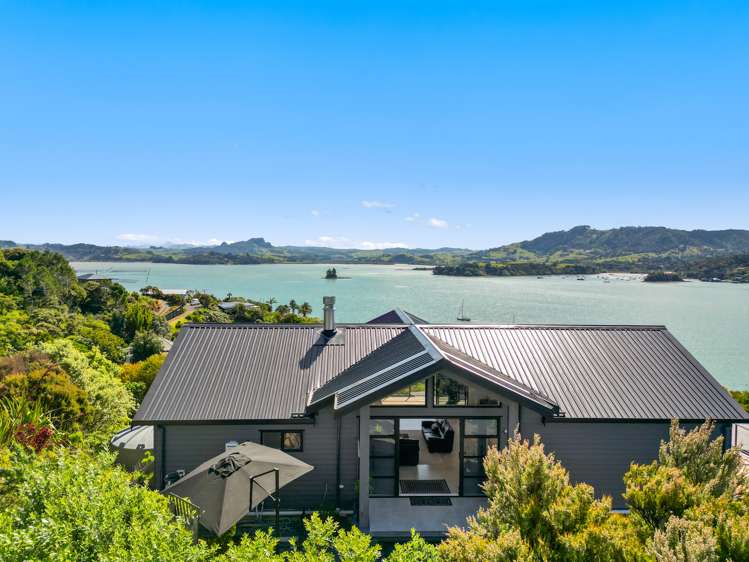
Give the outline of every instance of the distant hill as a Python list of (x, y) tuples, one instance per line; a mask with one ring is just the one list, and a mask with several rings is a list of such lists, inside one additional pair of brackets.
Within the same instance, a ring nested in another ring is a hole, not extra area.
[(610, 258), (646, 254), (673, 254), (685, 258), (732, 254), (749, 252), (749, 230), (682, 230), (663, 227), (624, 227), (605, 230), (599, 230), (586, 226), (577, 226), (565, 231), (549, 232), (534, 239), (474, 253), (469, 258), (513, 261), (518, 260), (535, 260), (541, 258), (563, 259), (570, 258)]
[[(259, 236), (242, 241), (202, 247), (153, 246), (146, 248), (84, 244), (21, 244), (25, 247), (56, 252), (73, 261), (142, 261), (160, 263), (208, 264), (316, 263), (408, 264), (436, 266), (435, 274), (464, 276), (487, 275), (530, 275), (583, 274), (607, 271), (640, 272), (674, 271), (692, 277), (715, 279), (745, 280), (748, 276), (745, 261), (749, 251), (749, 230), (682, 230), (663, 227), (628, 227), (600, 230), (585, 226), (578, 226), (565, 231), (550, 232), (533, 239), (479, 251), (448, 247), (433, 249), (418, 248), (412, 249), (392, 248), (381, 250), (342, 249), (313, 246), (276, 246)], [(17, 243), (0, 240), (0, 247), (13, 247)]]
[(263, 238), (257, 237), (243, 241), (203, 247), (163, 246), (142, 247), (102, 246), (82, 243), (67, 245), (54, 243), (34, 244), (21, 244), (10, 241), (0, 241), (0, 247), (12, 247), (17, 246), (60, 253), (71, 261), (141, 261), (159, 263), (207, 264), (312, 263), (358, 263), (432, 265), (438, 263), (456, 263), (464, 256), (470, 254), (471, 250), (458, 248), (422, 249), (411, 249), (393, 248), (378, 250), (343, 249), (309, 246), (275, 246)]

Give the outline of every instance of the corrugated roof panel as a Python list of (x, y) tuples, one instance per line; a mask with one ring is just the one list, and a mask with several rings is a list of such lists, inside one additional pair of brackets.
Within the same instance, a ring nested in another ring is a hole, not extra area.
[(305, 411), (310, 396), (315, 402), (380, 372), (400, 376), (397, 366), (424, 352), (437, 362), (440, 342), (459, 353), (474, 368), (486, 367), (499, 382), (514, 381), (532, 396), (545, 396), (569, 418), (592, 419), (748, 419), (742, 409), (665, 328), (649, 326), (508, 326), (375, 324), (371, 325), (340, 325), (343, 345), (321, 345), (320, 325), (193, 325), (183, 328), (133, 421), (141, 423), (158, 422), (286, 419)]
[(309, 394), (408, 328), (395, 326), (338, 326), (344, 334), (344, 345), (315, 345), (320, 337), (320, 325), (189, 325), (182, 329), (166, 361), (134, 418), (135, 422), (145, 422), (289, 419), (293, 414), (304, 412)]
[(437, 361), (426, 351), (423, 352), (410, 358), (407, 360), (348, 387), (336, 392), (335, 405), (336, 409), (344, 408), (347, 405), (357, 401), (382, 387), (395, 383), (406, 375), (413, 372), (435, 363)]
[(598, 419), (745, 419), (747, 415), (730, 396), (676, 340), (664, 327), (654, 326), (460, 326), (419, 326), (426, 335), (440, 340), (525, 385), (550, 397), (569, 418)]
[(420, 353), (426, 350), (419, 340), (410, 330), (406, 329), (362, 359), (348, 368), (339, 375), (314, 391), (310, 403), (316, 403), (332, 395), (344, 388)]

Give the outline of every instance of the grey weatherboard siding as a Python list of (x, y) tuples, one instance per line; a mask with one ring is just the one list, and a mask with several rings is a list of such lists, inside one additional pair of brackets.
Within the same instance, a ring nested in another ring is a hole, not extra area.
[[(524, 407), (521, 413), (521, 435), (530, 441), (535, 433), (541, 436), (546, 452), (552, 452), (568, 471), (573, 482), (591, 484), (598, 496), (611, 495), (613, 508), (618, 509), (627, 508), (622, 495), (624, 491), (623, 477), (632, 463), (648, 464), (657, 458), (660, 442), (669, 438), (670, 422), (608, 422), (570, 422), (560, 421), (543, 423), (543, 417)], [(718, 424), (715, 435), (725, 434), (724, 427)], [(696, 424), (684, 424), (690, 428)]]
[[(337, 441), (337, 422), (329, 408), (318, 413), (314, 424), (252, 424), (164, 425), (166, 441), (164, 474), (183, 468), (188, 472), (209, 458), (223, 452), (227, 441), (251, 441), (260, 443), (260, 430), (276, 431), (281, 430), (304, 431), (303, 452), (289, 452), (289, 454), (316, 467), (313, 471), (288, 485), (281, 493), (282, 509), (302, 510), (320, 509), (324, 502), (329, 506), (336, 503)], [(343, 416), (341, 427), (341, 482), (344, 486), (341, 490), (341, 509), (352, 509), (355, 501), (354, 483), (357, 479), (358, 467), (357, 449), (358, 421), (355, 414)]]

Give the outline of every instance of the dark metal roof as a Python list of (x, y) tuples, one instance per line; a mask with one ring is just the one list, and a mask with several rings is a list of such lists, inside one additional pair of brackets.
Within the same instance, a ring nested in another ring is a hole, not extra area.
[(435, 345), (444, 359), (452, 366), (479, 379), (499, 387), (508, 395), (538, 410), (550, 413), (559, 413), (559, 407), (556, 403), (542, 392), (531, 388), (462, 352), (437, 338), (431, 337), (430, 341)]
[(262, 420), (282, 420), (304, 412), (312, 389), (318, 388), (407, 329), (403, 326), (338, 325), (339, 331), (345, 334), (345, 345), (315, 345), (321, 337), (319, 325), (243, 325), (207, 324), (203, 325), (188, 325), (182, 328), (169, 355), (134, 418), (135, 423)]
[(628, 419), (661, 420), (675, 418), (693, 420), (709, 418), (722, 420), (745, 419), (749, 417), (709, 373), (661, 326), (463, 326), (445, 325), (418, 327), (435, 343), (441, 341), (555, 402), (567, 418), (584, 419)]
[(309, 404), (316, 404), (331, 397), (342, 389), (365, 379), (381, 371), (388, 369), (408, 359), (425, 352), (425, 347), (415, 335), (410, 330), (406, 329), (371, 353), (313, 392)]
[(399, 308), (395, 308), (387, 312), (368, 321), (367, 324), (405, 324), (409, 325), (414, 324), (428, 324), (427, 321), (413, 314)]
[(188, 325), (182, 329), (166, 361), (135, 416), (134, 423), (287, 420), (332, 399), (335, 409), (350, 409), (442, 367), (452, 366), (535, 408), (572, 419), (609, 420), (637, 420), (698, 419), (743, 420), (749, 416), (663, 326), (531, 326), (419, 325), (399, 323), (395, 324), (339, 325), (339, 335), (333, 345), (321, 334), (319, 325)]

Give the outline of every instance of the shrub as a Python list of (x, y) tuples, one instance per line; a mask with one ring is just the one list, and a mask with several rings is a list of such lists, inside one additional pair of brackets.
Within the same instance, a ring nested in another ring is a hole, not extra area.
[(125, 382), (140, 382), (150, 386), (166, 358), (166, 355), (160, 354), (158, 355), (153, 355), (142, 361), (122, 365), (120, 373), (120, 378)]
[(711, 530), (699, 521), (691, 521), (671, 516), (663, 530), (656, 530), (653, 540), (652, 552), (658, 562), (718, 562), (716, 541)]
[(110, 360), (117, 363), (121, 363), (124, 359), (124, 350), (125, 344), (124, 340), (112, 332), (109, 326), (106, 322), (90, 317), (86, 317), (76, 329), (71, 339), (78, 342), (88, 348), (96, 347)]
[(4, 377), (0, 383), (0, 394), (39, 403), (55, 422), (56, 426), (60, 428), (72, 429), (87, 422), (92, 412), (90, 403), (86, 392), (78, 386), (74, 384), (69, 375), (54, 365), (35, 364), (30, 371), (21, 371), (12, 373)]
[(192, 535), (171, 516), (165, 496), (134, 483), (137, 477), (112, 466), (113, 456), (108, 454), (90, 455), (75, 451), (58, 450), (46, 455), (23, 455), (17, 452), (13, 461), (12, 485), (3, 487), (3, 502), (8, 506), (0, 516), (0, 550), (3, 560), (13, 561), (30, 560), (88, 560), (135, 561), (148, 560), (171, 561), (195, 561), (208, 559), (210, 553), (204, 544), (192, 545)]
[(661, 527), (673, 516), (680, 517), (688, 509), (698, 503), (698, 491), (686, 478), (682, 471), (675, 467), (660, 466), (655, 462), (649, 465), (641, 465), (633, 464), (624, 477), (626, 491), (624, 497), (629, 506), (632, 517), (639, 523), (644, 524), (646, 533), (651, 533), (656, 529)]
[[(395, 545), (393, 551), (387, 558), (387, 562), (438, 562), (440, 558), (439, 552), (436, 546), (427, 542), (412, 529), (410, 541), (405, 543), (400, 543)], [(471, 561), (476, 562), (477, 558)]]
[(447, 540), (440, 547), (440, 552), (449, 560), (487, 559), (508, 560), (526, 560), (531, 554), (541, 559), (580, 560), (614, 560), (637, 555), (625, 551), (633, 545), (610, 532), (610, 498), (595, 499), (592, 487), (584, 484), (571, 485), (568, 473), (553, 454), (546, 454), (538, 436), (530, 443), (515, 435), (501, 452), (492, 447), (484, 458), (485, 479), (484, 490), (488, 497), (488, 506), (479, 510), (476, 516), (468, 519), (468, 531), (451, 529)]
[(100, 432), (104, 435), (113, 433), (129, 424), (129, 414), (134, 408), (134, 400), (120, 379), (118, 366), (111, 362), (96, 348), (85, 354), (73, 346), (72, 342), (60, 339), (44, 344), (41, 349), (68, 374), (73, 382), (87, 393), (88, 399), (92, 407), (87, 429), (92, 432)]
[(135, 362), (142, 361), (156, 354), (162, 353), (162, 343), (159, 337), (155, 334), (151, 332), (139, 331), (132, 340), (130, 351), (131, 360)]
[(714, 428), (713, 422), (707, 421), (689, 432), (681, 428), (675, 420), (671, 425), (669, 441), (661, 443), (658, 460), (649, 465), (633, 464), (624, 477), (626, 489), (624, 496), (636, 521), (644, 523), (649, 533), (664, 526), (672, 516), (681, 517), (691, 508), (703, 506), (703, 513), (711, 511), (711, 506), (704, 504), (731, 505), (734, 500), (747, 502), (747, 476), (742, 472), (739, 452), (735, 449), (723, 450), (723, 436), (711, 439)]
[(246, 534), (242, 536), (239, 543), (232, 546), (225, 552), (215, 558), (215, 562), (283, 562), (286, 557), (276, 552), (279, 540), (269, 533), (262, 531), (257, 531), (253, 537)]
[(732, 492), (745, 478), (741, 471), (741, 460), (739, 451), (735, 449), (723, 450), (723, 435), (711, 439), (716, 424), (709, 420), (691, 431), (681, 428), (675, 419), (671, 424), (669, 441), (661, 443), (658, 460), (661, 465), (680, 468), (688, 481), (695, 485), (703, 487), (706, 494), (715, 497)]

